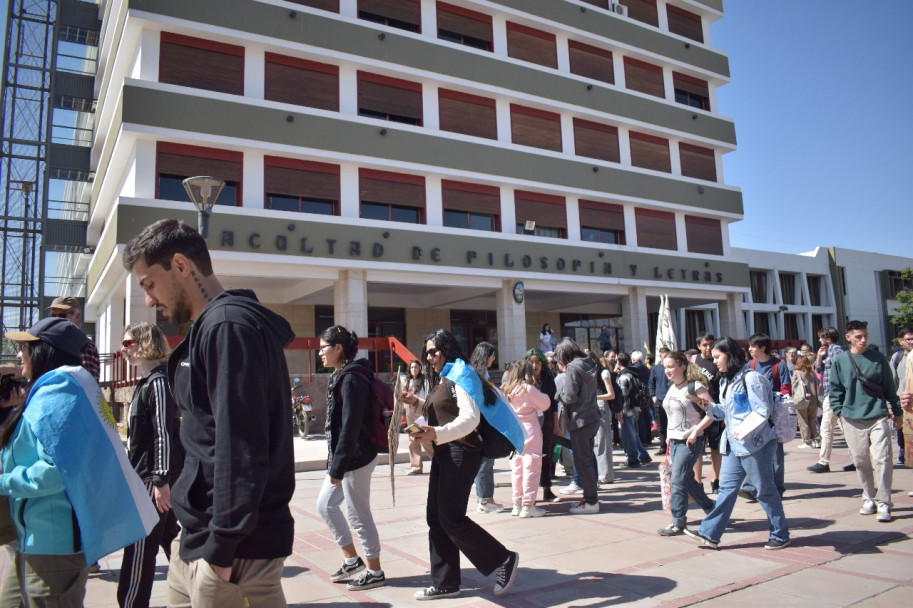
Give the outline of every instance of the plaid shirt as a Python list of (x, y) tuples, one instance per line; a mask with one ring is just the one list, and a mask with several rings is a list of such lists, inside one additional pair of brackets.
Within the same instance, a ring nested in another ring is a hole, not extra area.
[(829, 383), (831, 370), (834, 358), (845, 350), (837, 344), (831, 344), (828, 348), (827, 354), (820, 366), (816, 366), (816, 370), (822, 375), (821, 388), (821, 398), (828, 396), (830, 384)]
[(88, 340), (81, 350), (80, 354), (82, 359), (82, 366), (99, 382), (100, 370), (99, 353), (94, 343), (90, 340)]

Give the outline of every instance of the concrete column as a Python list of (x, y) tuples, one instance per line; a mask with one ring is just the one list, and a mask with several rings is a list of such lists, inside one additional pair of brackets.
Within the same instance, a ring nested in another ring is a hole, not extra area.
[(682, 175), (681, 160), (679, 141), (675, 139), (670, 139), (669, 143), (670, 159), (670, 170), (673, 175)]
[(565, 114), (560, 114), (560, 126), (562, 141), (562, 151), (566, 154), (571, 155), (575, 155), (575, 144), (573, 118), (571, 115)]
[(265, 51), (261, 48), (248, 46), (245, 50), (244, 59), (244, 96), (257, 99), (264, 99), (265, 95)]
[(506, 27), (506, 17), (499, 15), (492, 15), (493, 53), (500, 56), (508, 56), (507, 30)]
[(265, 206), (265, 178), (264, 155), (262, 152), (254, 150), (248, 150), (243, 153), (243, 182), (242, 207), (263, 209)]
[(675, 99), (673, 73), (671, 68), (665, 67), (667, 68), (663, 68), (663, 75), (664, 97), (667, 101), (674, 102)]
[(669, 30), (668, 17), (667, 11), (666, 4), (663, 0), (658, 0), (657, 5), (658, 27), (660, 30), (667, 31)]
[(427, 83), (423, 85), (422, 92), (423, 116), (423, 126), (428, 129), (440, 130), (439, 100), (439, 87), (433, 83)]
[(627, 247), (638, 247), (636, 224), (636, 220), (635, 207), (627, 205), (623, 208), (625, 228), (625, 242)]
[(145, 294), (135, 278), (132, 274), (128, 276), (125, 285), (125, 302), (124, 325), (142, 322), (156, 323), (156, 312), (155, 308), (147, 306), (145, 300)]
[(630, 141), (630, 131), (626, 128), (618, 128), (619, 150), (619, 163), (625, 166), (631, 166), (632, 163)]
[[(147, 140), (136, 140), (134, 155), (134, 165), (129, 169), (130, 173), (124, 185), (123, 195), (151, 199), (155, 198), (156, 186), (156, 142)], [(130, 181), (132, 181), (132, 193), (130, 189)]]
[(566, 73), (570, 73), (570, 62), (568, 40), (568, 36), (565, 34), (557, 34), (556, 37), (557, 63), (557, 69), (562, 72)]
[(352, 164), (340, 164), (340, 217), (359, 218), (360, 214), (359, 175), (357, 166)]
[(107, 315), (106, 332), (104, 328), (97, 328), (97, 335), (98, 341), (97, 346), (99, 353), (109, 353), (114, 352), (120, 349), (123, 330), (126, 324), (124, 311), (125, 307), (124, 304), (126, 292), (125, 284), (122, 284), (111, 296), (105, 307), (107, 310)]
[(675, 213), (675, 222), (676, 232), (677, 250), (680, 252), (688, 252), (687, 234), (684, 213)]
[(648, 323), (646, 297), (639, 287), (630, 287), (623, 301), (623, 308), (624, 338), (625, 342), (624, 349), (628, 352), (639, 348), (644, 340), (652, 341), (648, 333)]
[(437, 15), (436, 0), (421, 0), (420, 4), (421, 24), (421, 33), (425, 36), (436, 39), (438, 30), (437, 21)]
[(443, 220), (442, 181), (439, 176), (429, 176), (425, 177), (425, 201), (426, 205), (425, 220), (426, 225), (431, 226), (443, 226)]
[(521, 358), (527, 349), (525, 302), (518, 304), (514, 298), (514, 287), (517, 281), (512, 279), (502, 281), (502, 286), (497, 292), (496, 296), (498, 336), (498, 359), (502, 365)]
[(357, 8), (358, 0), (340, 0), (339, 5), (340, 15), (346, 17), (357, 18), (358, 9)]
[(160, 32), (146, 29), (141, 34), (140, 46), (137, 59), (131, 72), (131, 77), (153, 82), (157, 82), (159, 78), (160, 46)]
[(498, 142), (509, 143), (512, 141), (510, 105), (509, 100), (498, 98), (496, 101), (496, 118), (497, 138)]
[(517, 224), (515, 201), (514, 189), (509, 187), (501, 187), (500, 192), (501, 220), (501, 232), (508, 234), (516, 234), (516, 222)]
[(344, 64), (339, 66), (339, 110), (341, 114), (357, 116), (358, 112), (357, 85), (357, 68), (352, 65)]
[[(334, 314), (336, 323), (345, 327), (351, 331), (355, 331), (360, 337), (367, 337), (368, 333), (367, 300), (367, 289), (366, 270), (340, 270), (338, 279), (334, 285)], [(366, 356), (360, 352), (359, 356)]]
[(570, 241), (581, 241), (581, 236), (579, 202), (579, 197), (568, 196), (566, 200), (567, 232), (567, 239)]
[(720, 303), (719, 310), (720, 334), (738, 339), (748, 338), (748, 334), (744, 319), (742, 312), (742, 298), (740, 293), (728, 293), (725, 301)]
[(617, 52), (613, 52), (612, 57), (613, 57), (613, 61), (614, 83), (617, 88), (622, 89), (626, 88), (626, 82), (623, 57), (621, 53)]

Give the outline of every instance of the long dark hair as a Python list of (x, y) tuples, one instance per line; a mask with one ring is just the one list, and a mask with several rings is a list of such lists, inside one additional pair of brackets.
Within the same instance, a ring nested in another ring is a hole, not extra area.
[[(442, 328), (430, 333), (423, 338), (422, 343), (422, 360), (427, 361), (427, 344), (429, 341), (433, 343), (435, 348), (438, 349), (445, 362), (452, 362), (458, 359), (466, 360), (458, 341), (452, 333)], [(428, 366), (428, 373), (432, 385), (436, 385), (439, 379), (438, 373), (430, 366)]]
[(488, 360), (495, 352), (495, 347), (489, 342), (484, 341), (477, 344), (472, 354), (471, 354), (469, 363), (482, 378), (485, 378), (488, 368)]
[(577, 342), (567, 336), (556, 346), (555, 353), (556, 362), (562, 365), (566, 366), (573, 360), (577, 358), (586, 357), (586, 355)]
[[(80, 357), (55, 348), (46, 342), (40, 340), (28, 343), (28, 349), (30, 380), (32, 385), (46, 373), (63, 366), (80, 366), (82, 362)], [(25, 408), (25, 403), (12, 411), (0, 429), (0, 448), (6, 447)]]
[(747, 358), (744, 350), (731, 337), (722, 337), (714, 343), (712, 349), (718, 350), (727, 356), (727, 371), (720, 373), (730, 380), (747, 362)]

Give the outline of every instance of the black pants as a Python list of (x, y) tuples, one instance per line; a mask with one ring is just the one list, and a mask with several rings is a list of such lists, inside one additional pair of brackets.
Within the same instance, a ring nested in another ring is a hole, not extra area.
[(599, 427), (599, 421), (595, 421), (582, 427), (570, 429), (570, 437), (575, 469), (579, 477), (584, 499), (587, 504), (594, 504), (598, 502), (595, 458), (594, 453), (594, 439)]
[(651, 428), (652, 424), (652, 419), (649, 411), (645, 408), (642, 408), (639, 413), (640, 414), (637, 423), (637, 433), (643, 445), (646, 446), (650, 445), (653, 441)]
[(466, 450), (453, 442), (435, 447), (429, 481), (426, 520), (429, 527), (429, 542), (432, 584), (438, 588), (449, 589), (459, 588), (461, 583), (460, 568), (460, 551), (464, 554), (478, 571), (487, 576), (505, 562), (510, 553), (503, 545), (466, 515), (468, 500), (473, 483), (481, 462), (481, 453)]
[(668, 421), (668, 417), (661, 401), (656, 402), (657, 422), (659, 429), (658, 439), (660, 443), (660, 449), (667, 450), (666, 445)]
[(540, 479), (540, 487), (547, 488), (551, 488), (552, 484), (551, 478), (552, 474), (551, 458), (554, 447), (553, 437), (554, 425), (554, 413), (550, 411), (545, 411), (543, 418), (542, 426), (543, 440), (543, 455)]
[[(170, 546), (179, 529), (173, 509), (159, 514), (159, 521), (146, 538), (124, 549), (116, 594), (119, 607), (124, 608), (148, 608), (155, 574), (156, 557), (160, 547), (169, 547), (166, 551), (166, 556), (170, 557)], [(147, 482), (147, 486), (151, 489), (151, 482)]]

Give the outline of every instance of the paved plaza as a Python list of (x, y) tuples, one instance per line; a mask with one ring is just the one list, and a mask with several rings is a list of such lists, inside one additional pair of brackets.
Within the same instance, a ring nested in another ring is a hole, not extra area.
[[(497, 599), (492, 595), (493, 577), (482, 577), (464, 558), (462, 597), (435, 601), (438, 606), (508, 606), (515, 607), (632, 605), (637, 606), (835, 606), (894, 607), (907, 605), (913, 592), (913, 501), (906, 493), (913, 489), (913, 470), (895, 468), (894, 521), (883, 525), (857, 513), (861, 503), (857, 474), (840, 470), (848, 461), (844, 444), (839, 441), (832, 473), (813, 475), (804, 468), (816, 461), (816, 450), (798, 449), (799, 441), (787, 443), (785, 508), (794, 544), (781, 551), (764, 550), (768, 527), (760, 505), (739, 500), (719, 551), (701, 548), (689, 537), (662, 538), (655, 531), (668, 523), (669, 515), (661, 510), (657, 463), (638, 469), (616, 468), (616, 483), (600, 490), (601, 512), (597, 515), (568, 516), (571, 498), (543, 506), (549, 514), (537, 519), (518, 519), (506, 513), (478, 514), (471, 498), (472, 517), (511, 549), (519, 551), (521, 568), (510, 594)], [(290, 606), (372, 604), (387, 606), (414, 605), (413, 591), (429, 584), (427, 531), (424, 515), (428, 476), (407, 476), (408, 466), (401, 452), (396, 467), (396, 505), (392, 503), (387, 455), (375, 471), (372, 495), (373, 510), (382, 541), (382, 560), (388, 586), (359, 593), (329, 581), (328, 573), (338, 567), (342, 557), (315, 508), (316, 496), (324, 475), (325, 442), (320, 438), (296, 439), (297, 485), (291, 509), (297, 521), (294, 554), (286, 561), (283, 583)], [(102, 560), (102, 571), (89, 577), (86, 607), (116, 607), (115, 592), (120, 553)], [(496, 501), (510, 503), (508, 461), (496, 463)], [(164, 606), (166, 565), (161, 554), (151, 605)], [(696, 524), (703, 513), (694, 507), (688, 513)], [(616, 463), (624, 460), (619, 451), (615, 453)]]

